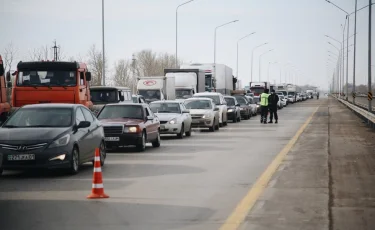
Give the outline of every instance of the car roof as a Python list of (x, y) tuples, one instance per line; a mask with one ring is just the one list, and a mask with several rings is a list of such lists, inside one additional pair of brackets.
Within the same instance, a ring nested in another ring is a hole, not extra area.
[(145, 106), (145, 104), (143, 103), (110, 103), (112, 104), (107, 104), (104, 106), (131, 106), (129, 105), (136, 106)]
[(161, 100), (157, 101), (154, 101), (149, 104), (160, 103), (180, 103), (178, 104), (183, 103), (181, 101), (169, 100)]
[(214, 95), (218, 96), (223, 94), (216, 92), (202, 92), (200, 93), (196, 93), (192, 96), (199, 96), (210, 95)]
[(35, 104), (25, 105), (21, 107), (24, 108), (70, 108), (72, 109), (75, 108), (84, 106), (80, 104), (75, 104), (51, 103), (42, 103), (40, 104)]
[(226, 95), (226, 96), (223, 97), (225, 98), (236, 98), (233, 96)]
[(196, 98), (192, 97), (194, 98), (189, 98), (184, 101), (186, 101), (201, 100), (207, 100), (214, 101), (210, 98), (208, 98), (202, 97)]

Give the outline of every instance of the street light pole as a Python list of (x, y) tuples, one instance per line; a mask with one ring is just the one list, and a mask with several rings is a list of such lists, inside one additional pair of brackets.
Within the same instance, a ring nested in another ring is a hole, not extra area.
[(233, 20), (235, 21), (231, 21), (223, 24), (216, 27), (214, 31), (214, 78), (216, 78), (216, 39), (217, 29), (221, 27), (225, 26), (232, 23), (238, 22), (240, 20)]
[(371, 38), (372, 32), (371, 28), (372, 22), (371, 24), (372, 14), (371, 10), (372, 8), (372, 0), (369, 0), (369, 13), (368, 38), (368, 97), (370, 97), (371, 95), (371, 98), (368, 98), (368, 111), (371, 112), (372, 110), (372, 96), (371, 81)]
[(252, 33), (251, 33), (241, 38), (237, 41), (237, 57), (236, 72), (237, 72), (236, 76), (238, 79), (239, 75), (239, 42), (244, 39), (256, 33), (254, 32)]
[(357, 19), (357, 0), (355, 0), (355, 11), (354, 34), (354, 40), (353, 57), (353, 84), (352, 88), (353, 98), (353, 104), (355, 104), (355, 88), (356, 81), (355, 83), (356, 67), (356, 43)]
[(269, 50), (265, 52), (259, 56), (259, 79), (258, 77), (259, 81), (260, 83), (261, 77), (261, 60), (262, 56), (274, 50), (272, 49), (270, 50)]
[(260, 45), (259, 45), (254, 48), (253, 48), (252, 52), (251, 61), (251, 81), (250, 82), (254, 81), (253, 80), (253, 61), (254, 51), (258, 48), (264, 45), (268, 44), (269, 43), (264, 43)]
[(104, 0), (102, 0), (102, 60), (103, 58), (102, 62), (103, 66), (102, 67), (102, 84), (105, 86), (106, 85), (105, 80), (105, 48), (104, 31)]
[(177, 6), (176, 11), (176, 45), (175, 60), (176, 58), (175, 63), (175, 67), (178, 68), (178, 11), (179, 7), (180, 7), (193, 1), (195, 0), (191, 0), (186, 2), (185, 2)]
[(348, 22), (347, 33), (347, 40), (346, 38), (347, 44), (347, 52), (346, 56), (347, 60), (346, 61), (346, 95), (345, 93), (346, 97), (346, 101), (348, 101), (348, 73), (349, 69), (348, 62), (349, 58), (348, 60), (349, 50), (349, 30), (350, 26), (349, 26), (350, 24), (349, 15), (346, 16)]
[(267, 78), (267, 82), (269, 82), (269, 76), (270, 66), (271, 64), (275, 64), (278, 62), (269, 62), (268, 65), (268, 71)]

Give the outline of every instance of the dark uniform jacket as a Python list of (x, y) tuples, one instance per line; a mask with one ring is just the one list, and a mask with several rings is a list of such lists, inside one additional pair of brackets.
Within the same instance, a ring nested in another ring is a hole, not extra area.
[(269, 101), (269, 106), (272, 107), (277, 107), (277, 104), (279, 100), (279, 98), (277, 94), (271, 94), (268, 99)]

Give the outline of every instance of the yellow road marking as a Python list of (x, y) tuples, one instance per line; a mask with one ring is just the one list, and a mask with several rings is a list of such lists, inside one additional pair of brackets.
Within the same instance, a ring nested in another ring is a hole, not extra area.
[(252, 208), (259, 197), (264, 191), (267, 185), (285, 157), (295, 144), (298, 139), (303, 132), (311, 121), (314, 115), (318, 111), (319, 105), (316, 109), (300, 128), (292, 139), (288, 143), (278, 154), (275, 158), (252, 187), (247, 194), (237, 206), (221, 227), (220, 230), (235, 230), (239, 228), (246, 216)]

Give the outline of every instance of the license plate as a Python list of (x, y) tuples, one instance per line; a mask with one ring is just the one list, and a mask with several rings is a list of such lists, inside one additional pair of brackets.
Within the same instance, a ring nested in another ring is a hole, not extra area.
[(105, 141), (118, 141), (121, 139), (118, 137), (107, 137), (106, 136)]
[(11, 161), (15, 161), (30, 160), (35, 160), (35, 155), (33, 154), (20, 154), (18, 155), (8, 155), (8, 160)]
[(165, 125), (160, 125), (160, 129), (164, 130), (165, 129)]
[(199, 123), (199, 120), (192, 120), (192, 123), (196, 123), (195, 124)]

